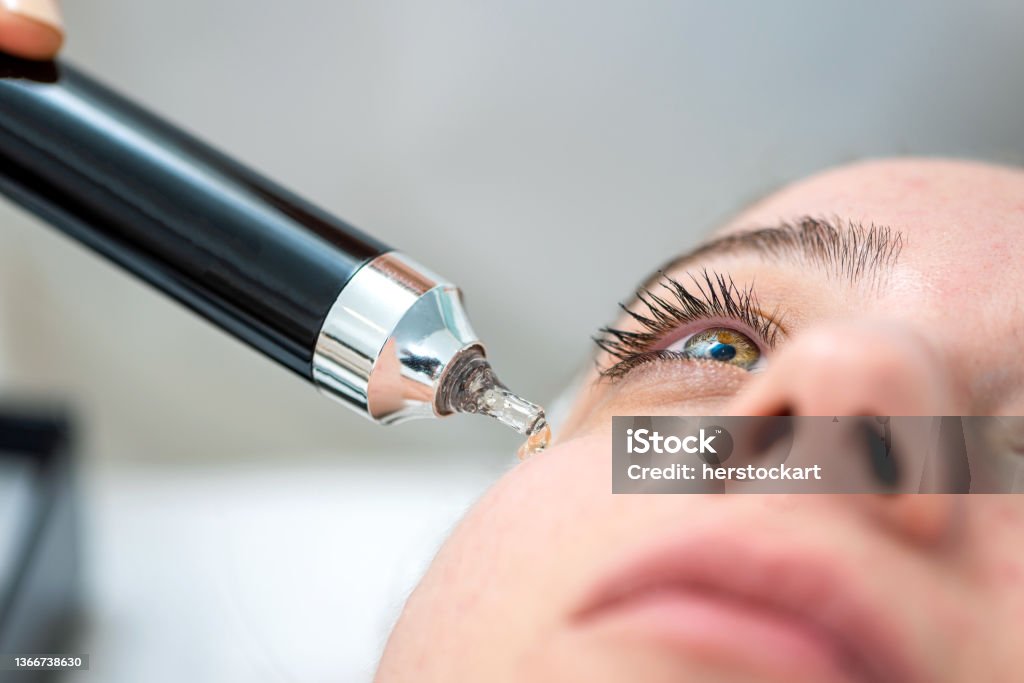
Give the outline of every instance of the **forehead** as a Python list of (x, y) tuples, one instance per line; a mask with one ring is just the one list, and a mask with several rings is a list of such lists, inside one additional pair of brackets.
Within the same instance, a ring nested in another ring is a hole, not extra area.
[(986, 280), (997, 274), (1024, 286), (1021, 250), (1018, 244), (1024, 228), (1024, 170), (965, 161), (904, 159), (866, 162), (838, 168), (796, 183), (748, 208), (718, 232), (726, 235), (803, 216), (835, 217), (857, 223), (889, 226), (903, 235), (904, 245), (901, 261), (924, 274), (940, 275), (938, 285), (943, 280), (962, 283), (986, 275)]

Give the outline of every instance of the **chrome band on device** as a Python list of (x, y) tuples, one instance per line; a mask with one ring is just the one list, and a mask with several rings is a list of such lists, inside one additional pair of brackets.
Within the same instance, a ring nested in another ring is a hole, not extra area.
[(448, 414), (451, 410), (436, 401), (438, 389), (446, 373), (462, 355), (482, 347), (463, 310), (460, 291), (454, 286), (399, 252), (388, 252), (363, 265), (342, 290), (323, 323), (313, 355), (313, 380), (322, 392), (377, 422), (389, 424), (417, 418)]

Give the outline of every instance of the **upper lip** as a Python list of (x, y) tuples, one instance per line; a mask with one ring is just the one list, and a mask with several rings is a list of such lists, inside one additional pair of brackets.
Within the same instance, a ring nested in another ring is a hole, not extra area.
[(617, 606), (651, 590), (673, 587), (722, 593), (776, 610), (820, 630), (837, 643), (857, 662), (860, 675), (872, 681), (898, 681), (907, 683), (926, 680), (909, 653), (910, 639), (892, 617), (895, 605), (883, 603), (881, 596), (872, 596), (868, 584), (855, 573), (858, 568), (829, 553), (829, 548), (795, 547), (784, 538), (762, 539), (755, 543), (742, 543), (725, 533), (692, 535), (677, 542), (660, 543), (626, 562), (592, 586), (573, 615), (575, 622), (586, 622)]

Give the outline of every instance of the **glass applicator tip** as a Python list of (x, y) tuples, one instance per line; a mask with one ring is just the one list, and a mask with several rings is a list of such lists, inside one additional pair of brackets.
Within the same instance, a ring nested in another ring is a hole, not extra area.
[(452, 390), (445, 393), (447, 408), (455, 412), (480, 414), (491, 417), (528, 438), (519, 451), (519, 457), (523, 459), (546, 448), (552, 437), (543, 408), (511, 392), (497, 377), (490, 365), (479, 351), (472, 351), (462, 362), (452, 378)]

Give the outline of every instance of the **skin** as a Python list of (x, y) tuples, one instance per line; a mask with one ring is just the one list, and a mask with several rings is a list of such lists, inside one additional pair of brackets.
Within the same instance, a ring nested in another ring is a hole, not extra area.
[(5, 0), (0, 6), (0, 51), (24, 58), (36, 60), (48, 60), (57, 55), (63, 45), (64, 32), (59, 20), (55, 3), (50, 0)]
[(743, 545), (827, 556), (881, 612), (914, 676), (926, 681), (1017, 681), (1024, 666), (1024, 544), (1024, 500), (1017, 496), (877, 495), (611, 495), (610, 416), (615, 414), (1024, 415), (1024, 362), (1016, 352), (1024, 341), (1024, 263), (1017, 246), (1024, 227), (1024, 171), (970, 162), (910, 159), (866, 162), (831, 170), (791, 186), (748, 209), (720, 231), (726, 235), (805, 216), (831, 216), (888, 226), (903, 233), (904, 246), (894, 270), (880, 287), (840, 282), (820, 270), (773, 264), (754, 255), (718, 257), (700, 264), (747, 284), (756, 274), (758, 301), (786, 307), (785, 333), (758, 374), (713, 361), (670, 361), (644, 367), (614, 384), (590, 375), (555, 446), (511, 470), (488, 491), (455, 530), (408, 601), (386, 647), (377, 676), (379, 683), (414, 681), (701, 681), (850, 680), (823, 668), (767, 668), (714, 648), (667, 642), (600, 620), (582, 623), (576, 616), (597, 582), (642, 550), (702, 533)]

